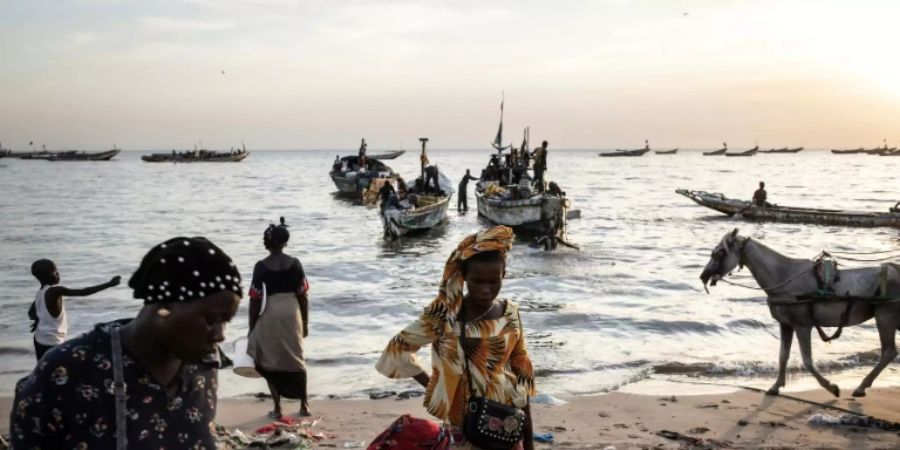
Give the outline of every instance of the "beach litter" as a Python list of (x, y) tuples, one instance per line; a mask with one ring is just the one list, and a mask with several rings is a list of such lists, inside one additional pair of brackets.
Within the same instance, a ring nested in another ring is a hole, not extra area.
[(544, 404), (554, 406), (558, 406), (567, 404), (568, 402), (564, 400), (557, 398), (547, 394), (539, 394), (529, 399), (531, 404)]
[(661, 437), (671, 440), (680, 442), (682, 445), (686, 445), (693, 450), (711, 450), (725, 448), (731, 448), (731, 444), (726, 441), (719, 441), (711, 439), (704, 439), (688, 436), (677, 432), (666, 430), (659, 430), (656, 434)]
[(849, 426), (865, 428), (871, 428), (889, 431), (896, 431), (900, 430), (900, 424), (886, 421), (866, 416), (854, 414), (842, 414), (838, 416), (834, 416), (822, 413), (818, 413), (811, 416), (808, 420), (808, 424), (816, 426)]
[(232, 450), (261, 448), (266, 449), (305, 450), (311, 449), (314, 443), (329, 438), (326, 434), (312, 430), (315, 425), (319, 423), (318, 419), (310, 421), (305, 420), (300, 421), (290, 416), (285, 416), (273, 422), (260, 427), (251, 436), (238, 429), (227, 429), (218, 425), (216, 429), (218, 441), (217, 450)]
[(538, 434), (534, 434), (533, 437), (534, 442), (539, 443), (545, 443), (550, 444), (554, 443), (554, 437), (553, 433), (547, 432), (549, 433)]

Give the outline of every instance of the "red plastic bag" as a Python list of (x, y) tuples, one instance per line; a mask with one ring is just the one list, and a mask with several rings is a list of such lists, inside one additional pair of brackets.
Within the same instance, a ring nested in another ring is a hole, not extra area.
[(445, 438), (440, 425), (429, 420), (414, 418), (407, 414), (400, 417), (396, 420), (384, 431), (376, 437), (366, 450), (445, 450), (450, 449), (450, 440)]

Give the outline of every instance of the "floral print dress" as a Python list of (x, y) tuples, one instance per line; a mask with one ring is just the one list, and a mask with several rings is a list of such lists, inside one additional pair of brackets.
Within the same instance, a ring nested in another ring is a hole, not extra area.
[[(58, 346), (46, 353), (32, 373), (18, 382), (10, 422), (10, 437), (14, 449), (115, 449), (116, 418), (111, 351), (111, 325), (126, 325), (126, 320), (97, 325), (92, 331)], [(123, 365), (127, 396), (127, 437), (129, 449), (216, 449), (214, 417), (215, 418), (218, 362), (213, 361), (196, 364), (184, 364), (173, 382), (178, 385), (171, 391), (155, 382), (152, 375), (123, 350)]]

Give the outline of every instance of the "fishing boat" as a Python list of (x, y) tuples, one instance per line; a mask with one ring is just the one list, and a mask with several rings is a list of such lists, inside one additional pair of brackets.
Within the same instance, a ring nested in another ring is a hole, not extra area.
[[(360, 168), (358, 155), (352, 155), (343, 157), (335, 161), (329, 174), (340, 194), (357, 198), (362, 200), (364, 204), (370, 204), (376, 202), (378, 189), (387, 180), (399, 182), (405, 192), (405, 185), (399, 175), (381, 161), (370, 158), (365, 158), (365, 167)], [(377, 184), (376, 180), (383, 180)]]
[[(380, 214), (385, 233), (395, 239), (410, 233), (426, 231), (439, 225), (444, 221), (454, 189), (452, 182), (441, 172), (437, 172), (439, 192), (427, 192), (434, 190), (422, 188), (422, 192), (416, 192), (415, 188), (404, 191), (405, 184), (398, 176), (397, 183), (401, 190), (396, 197), (381, 205)], [(422, 138), (421, 175), (425, 176), (425, 167), (428, 163), (426, 148), (427, 138)], [(424, 186), (424, 177), (421, 182), (416, 182), (414, 186)], [(393, 180), (383, 180), (378, 187), (379, 190), (384, 182), (389, 182)]]
[(865, 153), (865, 149), (863, 148), (859, 148), (855, 149), (842, 150), (838, 149), (831, 149), (831, 153), (836, 154), (858, 154)]
[(623, 149), (617, 149), (613, 152), (600, 153), (599, 156), (604, 157), (638, 157), (642, 156), (650, 151), (649, 143), (648, 140), (645, 140), (645, 147), (640, 149), (629, 150)]
[(777, 206), (759, 207), (754, 205), (749, 201), (728, 198), (719, 193), (710, 193), (703, 191), (692, 191), (684, 189), (679, 189), (674, 192), (690, 199), (700, 205), (730, 216), (739, 216), (746, 219), (781, 222), (862, 227), (891, 227), (900, 228), (900, 211), (892, 209), (885, 213), (790, 207)]
[(57, 152), (53, 153), (47, 159), (50, 161), (108, 161), (118, 155), (122, 150), (115, 148), (110, 150), (98, 152), (87, 152), (74, 150)]
[(730, 153), (725, 153), (725, 156), (730, 157), (745, 157), (754, 156), (759, 150), (758, 146), (755, 147), (746, 151)]
[(784, 147), (786, 148), (777, 149), (763, 150), (759, 150), (759, 153), (797, 153), (803, 150), (804, 148), (805, 147), (789, 148)]
[(900, 152), (897, 151), (897, 148), (887, 148), (880, 150), (877, 154), (880, 156), (900, 156)]
[(645, 149), (627, 150), (617, 149), (613, 152), (600, 153), (599, 156), (604, 157), (639, 157), (645, 154), (651, 150), (649, 149)]
[(704, 152), (703, 153), (704, 156), (716, 156), (725, 155), (728, 149), (727, 147), (727, 143), (723, 142), (723, 148), (714, 151)]
[[(487, 166), (482, 172), (482, 176), (475, 189), (478, 214), (494, 224), (512, 227), (518, 232), (560, 236), (564, 235), (568, 209), (571, 203), (555, 183), (550, 183), (547, 189), (536, 189), (527, 166), (520, 161), (513, 167), (508, 167), (503, 163), (502, 152), (512, 146), (502, 146), (503, 112), (503, 104), (501, 101), (501, 114), (498, 132), (492, 146), (496, 150)], [(519, 155), (528, 153), (530, 136), (527, 127)]]
[(174, 149), (171, 153), (157, 153), (142, 156), (141, 159), (146, 162), (157, 163), (165, 162), (178, 163), (211, 162), (240, 162), (247, 158), (249, 154), (243, 143), (241, 149), (228, 151), (212, 151), (204, 149), (196, 149), (189, 151), (176, 152)]
[(395, 151), (391, 151), (371, 156), (371, 158), (378, 160), (391, 160), (396, 158), (402, 155), (407, 151), (404, 150), (399, 150)]
[(668, 150), (659, 150), (655, 151), (655, 154), (660, 155), (673, 155), (677, 153), (679, 149), (675, 148), (676, 149)]

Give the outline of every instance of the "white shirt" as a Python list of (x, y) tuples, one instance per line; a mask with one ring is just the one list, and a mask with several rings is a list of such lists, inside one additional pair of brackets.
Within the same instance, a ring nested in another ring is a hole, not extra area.
[(35, 333), (35, 340), (40, 344), (47, 346), (54, 346), (62, 343), (66, 340), (68, 326), (65, 308), (63, 307), (58, 317), (53, 317), (47, 308), (45, 296), (47, 290), (53, 286), (43, 286), (37, 293), (35, 297), (35, 306), (38, 319), (38, 324)]

